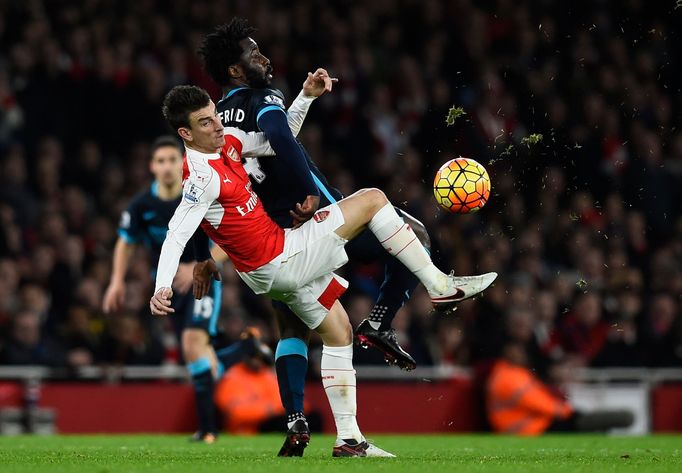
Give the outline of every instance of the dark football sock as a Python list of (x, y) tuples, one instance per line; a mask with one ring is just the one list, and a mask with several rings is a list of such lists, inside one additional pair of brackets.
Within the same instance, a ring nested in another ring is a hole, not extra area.
[(393, 320), (397, 312), (409, 298), (412, 292), (416, 287), (419, 281), (401, 262), (394, 258), (387, 259), (384, 283), (381, 286), (379, 296), (368, 318), (373, 328), (377, 328), (382, 331), (390, 329)]
[(279, 341), (275, 356), (275, 363), (281, 400), (287, 416), (287, 422), (289, 427), (297, 419), (303, 417), (304, 407), (304, 393), (305, 379), (308, 365), (307, 354), (307, 346), (303, 340), (296, 338), (288, 338)]
[(208, 433), (216, 433), (215, 414), (215, 409), (213, 400), (214, 388), (214, 381), (211, 369), (211, 364), (209, 359), (204, 357), (186, 365), (190, 373), (195, 394), (195, 401), (199, 425), (199, 432), (203, 434)]

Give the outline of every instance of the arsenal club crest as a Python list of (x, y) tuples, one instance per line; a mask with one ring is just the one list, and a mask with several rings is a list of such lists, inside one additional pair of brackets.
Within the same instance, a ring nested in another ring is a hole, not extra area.
[(238, 152), (237, 151), (234, 147), (230, 146), (227, 150), (226, 152), (229, 158), (235, 162), (239, 162), (240, 161), (240, 157)]
[(322, 210), (317, 212), (316, 212), (313, 217), (314, 221), (318, 223), (319, 223), (325, 220), (328, 216), (330, 212), (331, 211), (326, 210)]

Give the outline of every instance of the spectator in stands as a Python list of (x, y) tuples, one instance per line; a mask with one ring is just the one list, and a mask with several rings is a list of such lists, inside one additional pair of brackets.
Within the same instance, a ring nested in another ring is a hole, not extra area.
[[(644, 361), (642, 346), (643, 342), (638, 332), (638, 319), (642, 317), (641, 312), (643, 304), (637, 282), (632, 281), (619, 289), (613, 288), (607, 302), (611, 307), (609, 318), (610, 322), (605, 343), (593, 361), (592, 366), (633, 367), (641, 366)], [(630, 273), (634, 275), (638, 273)]]
[(12, 314), (17, 310), (18, 306), (19, 271), (15, 262), (9, 258), (0, 259), (0, 340), (2, 340), (4, 334), (8, 331), (8, 327), (11, 321)]
[(556, 336), (556, 321), (559, 316), (557, 301), (555, 294), (548, 290), (543, 290), (536, 293), (535, 300), (535, 322), (533, 328), (534, 341), (540, 352), (549, 360), (557, 360), (563, 357), (563, 351)]
[(629, 411), (615, 410), (611, 411), (605, 410), (588, 413), (576, 411), (569, 402), (534, 375), (528, 366), (529, 362), (523, 343), (511, 342), (504, 346), (501, 358), (495, 363), (487, 383), (486, 396), (488, 419), (495, 432), (507, 434), (524, 435), (537, 435), (550, 431), (605, 431), (611, 428), (629, 426), (633, 421), (633, 414)]
[(452, 318), (450, 319), (445, 318), (437, 321), (436, 326), (437, 358), (440, 365), (461, 366), (468, 364), (468, 355), (464, 341), (464, 335), (463, 324), (461, 320)]
[(69, 366), (76, 367), (94, 365), (101, 350), (99, 345), (100, 341), (101, 321), (96, 320), (91, 314), (89, 310), (82, 306), (73, 306), (69, 311), (68, 318), (62, 333), (67, 358)]
[(572, 312), (568, 313), (562, 322), (558, 331), (560, 342), (565, 353), (576, 356), (584, 364), (589, 364), (599, 353), (605, 344), (609, 328), (608, 324), (603, 320), (600, 296), (594, 292), (586, 292), (578, 295)]
[(644, 320), (642, 329), (648, 366), (682, 366), (682, 319), (678, 302), (670, 295), (662, 293), (654, 296), (649, 305), (649, 309)]
[(3, 364), (16, 365), (44, 365), (54, 367), (60, 367), (66, 364), (64, 351), (60, 344), (51, 337), (42, 333), (41, 318), (38, 313), (26, 310), (18, 313), (13, 319), (9, 338), (0, 355)]
[(101, 344), (101, 358), (103, 362), (118, 365), (153, 365), (160, 364), (164, 357), (164, 350), (161, 342), (145, 330), (139, 318), (129, 313), (118, 315), (112, 319), (109, 327), (103, 337)]

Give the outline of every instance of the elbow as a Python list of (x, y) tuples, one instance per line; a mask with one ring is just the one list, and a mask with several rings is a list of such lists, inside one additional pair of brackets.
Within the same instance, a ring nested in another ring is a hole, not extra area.
[(167, 233), (164, 241), (164, 245), (168, 244), (170, 246), (174, 247), (178, 249), (182, 252), (184, 250), (186, 243), (182, 242), (181, 240), (177, 238), (177, 235), (173, 232), (169, 230)]

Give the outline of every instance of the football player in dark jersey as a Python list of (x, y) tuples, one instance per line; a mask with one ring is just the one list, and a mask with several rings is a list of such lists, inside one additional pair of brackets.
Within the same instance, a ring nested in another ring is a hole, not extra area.
[[(245, 168), (251, 177), (254, 189), (261, 199), (267, 212), (276, 223), (284, 228), (289, 228), (310, 218), (318, 208), (340, 200), (342, 196), (338, 190), (332, 188), (299, 142), (294, 137), (287, 123), (283, 93), (270, 87), (273, 72), (269, 61), (261, 52), (251, 35), (255, 30), (243, 19), (236, 18), (205, 37), (199, 51), (204, 60), (206, 71), (223, 89), (223, 97), (217, 104), (217, 111), (225, 127), (236, 127), (246, 131), (263, 131), (276, 155), (275, 159), (261, 160), (252, 157), (245, 160)], [(356, 341), (365, 346), (374, 346), (382, 351), (388, 361), (408, 370), (416, 368), (415, 360), (401, 348), (391, 327), (392, 320), (416, 286), (417, 280), (400, 262), (381, 251), (381, 245), (370, 232), (365, 232), (345, 248), (352, 259), (366, 261), (381, 258), (385, 261), (386, 275), (376, 304), (368, 316), (356, 329)], [(307, 347), (310, 331), (284, 305), (276, 305), (281, 336), (276, 352), (276, 366), (282, 401), (288, 416), (288, 437), (279, 455), (302, 455), (305, 445), (293, 445), (289, 440), (296, 438), (297, 429), (306, 429), (303, 412), (303, 390), (307, 364)], [(324, 69), (319, 69), (306, 80), (318, 85), (316, 95), (331, 89), (331, 80)], [(406, 222), (410, 224), (424, 246), (428, 249), (429, 239), (423, 224), (404, 212), (397, 209)]]
[[(181, 343), (184, 358), (194, 386), (199, 428), (192, 439), (210, 444), (215, 440), (217, 431), (214, 412), (213, 393), (214, 382), (223, 372), (248, 354), (253, 354), (257, 349), (261, 356), (267, 356), (268, 347), (260, 341), (257, 333), (250, 328), (242, 334), (243, 340), (222, 349), (214, 350), (211, 341), (216, 332), (221, 300), (221, 281), (213, 281), (207, 295), (196, 301), (191, 291), (193, 266), (196, 259), (194, 245), (188, 245), (181, 258), (180, 268), (174, 281), (174, 287), (179, 297), (173, 301), (178, 317), (173, 318)], [(119, 236), (114, 251), (111, 279), (103, 300), (103, 308), (106, 313), (116, 312), (125, 306), (125, 278), (130, 261), (138, 244), (146, 246), (151, 256), (151, 266), (156, 270), (162, 245), (166, 236), (169, 222), (181, 199), (183, 150), (177, 139), (167, 136), (158, 138), (152, 146), (150, 169), (155, 178), (152, 185), (133, 199), (122, 215), (118, 232)], [(202, 260), (209, 255), (198, 255)]]

